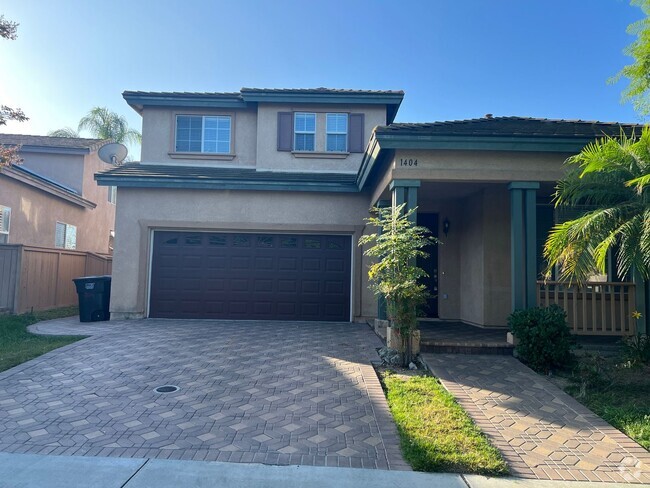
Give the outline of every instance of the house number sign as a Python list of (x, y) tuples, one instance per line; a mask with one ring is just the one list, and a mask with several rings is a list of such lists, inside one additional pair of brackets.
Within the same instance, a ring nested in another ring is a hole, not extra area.
[(399, 161), (399, 166), (402, 167), (413, 167), (413, 166), (417, 167), (418, 165), (418, 161), (417, 159), (407, 158), (400, 158)]

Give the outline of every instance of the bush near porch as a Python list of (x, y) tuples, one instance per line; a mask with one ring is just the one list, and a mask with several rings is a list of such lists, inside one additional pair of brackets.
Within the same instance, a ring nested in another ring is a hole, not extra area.
[(52, 310), (17, 315), (9, 314), (0, 316), (0, 372), (32, 359), (52, 350), (82, 339), (85, 336), (43, 336), (32, 334), (27, 331), (27, 326), (41, 321), (77, 315), (78, 307), (66, 307)]
[(504, 475), (508, 473), (508, 468), (499, 451), (490, 444), (487, 438), (473, 422), (462, 408), (434, 377), (421, 375), (407, 376), (387, 371), (380, 371), (380, 376), (393, 417), (396, 423), (401, 440), (401, 447), (404, 458), (416, 471), (439, 472), (451, 472), (490, 475)]

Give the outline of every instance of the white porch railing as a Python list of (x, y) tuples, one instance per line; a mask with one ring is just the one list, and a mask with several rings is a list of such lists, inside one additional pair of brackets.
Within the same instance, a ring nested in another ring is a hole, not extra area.
[(582, 335), (628, 336), (636, 333), (636, 320), (633, 316), (635, 309), (635, 284), (630, 282), (594, 282), (579, 286), (562, 282), (548, 281), (537, 281), (537, 302), (539, 306), (549, 306), (555, 303), (566, 311), (568, 321), (574, 334)]

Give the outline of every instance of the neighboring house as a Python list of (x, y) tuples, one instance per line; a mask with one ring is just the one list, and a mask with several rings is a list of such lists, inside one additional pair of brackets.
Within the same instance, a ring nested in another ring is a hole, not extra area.
[(96, 139), (0, 134), (0, 145), (21, 145), (20, 156), (23, 160), (22, 164), (0, 168), (0, 243), (78, 250), (106, 254), (110, 253), (115, 220), (115, 188), (99, 187), (93, 178), (94, 174), (108, 169), (112, 166), (100, 160), (97, 154), (98, 149), (108, 141)]
[(633, 125), (510, 117), (496, 117), (426, 124), (393, 123), (404, 94), (400, 91), (366, 91), (323, 89), (243, 89), (237, 93), (172, 93), (124, 92), (123, 97), (143, 118), (142, 162), (126, 164), (95, 176), (101, 186), (118, 186), (117, 226), (111, 309), (114, 318), (154, 317), (361, 321), (378, 316), (377, 298), (368, 290), (367, 261), (356, 244), (363, 233), (373, 231), (364, 225), (371, 206), (406, 203), (408, 208), (417, 207), (418, 222), (429, 227), (442, 241), (425, 264), (432, 296), (426, 315), (484, 326), (505, 326), (509, 312), (549, 299), (574, 303), (576, 333), (594, 333), (596, 312), (604, 317), (597, 333), (628, 334), (635, 326), (627, 310), (644, 297), (633, 285), (600, 285), (584, 290), (582, 297), (568, 288), (558, 293), (537, 282), (541, 268), (540, 249), (550, 226), (560, 218), (549, 203), (556, 180), (563, 176), (565, 159), (599, 136), (634, 129)]

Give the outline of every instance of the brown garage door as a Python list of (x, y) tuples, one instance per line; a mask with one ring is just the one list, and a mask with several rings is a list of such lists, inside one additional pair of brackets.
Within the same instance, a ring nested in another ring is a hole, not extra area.
[(151, 283), (150, 316), (162, 318), (198, 318), (350, 321), (351, 236), (328, 235), (286, 235), (242, 233), (237, 234), (194, 232), (155, 231), (154, 238)]

